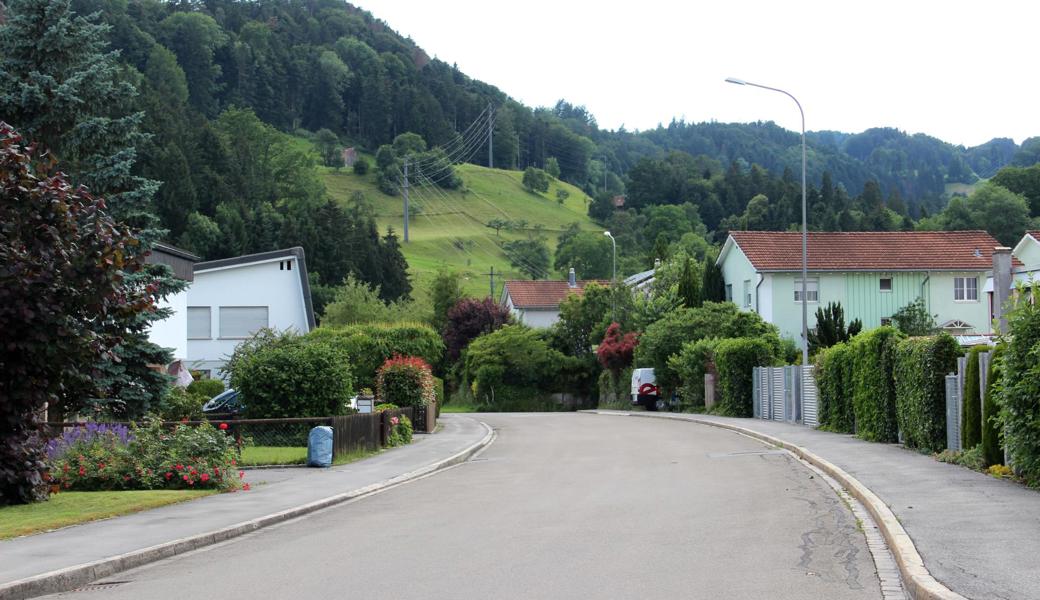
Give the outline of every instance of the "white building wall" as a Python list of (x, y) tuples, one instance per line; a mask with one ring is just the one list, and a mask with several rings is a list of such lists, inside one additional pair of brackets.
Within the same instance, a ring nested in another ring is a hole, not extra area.
[[(309, 331), (305, 301), (296, 257), (283, 257), (264, 262), (233, 266), (195, 272), (193, 285), (188, 290), (187, 307), (210, 307), (210, 339), (188, 339), (188, 367), (209, 370), (214, 377), (243, 338), (220, 338), (220, 307), (245, 307), (266, 306), (268, 310), (268, 327), (281, 331), (294, 330), (302, 334)], [(280, 269), (280, 263), (292, 262), (292, 269)]]
[(188, 355), (187, 326), (187, 315), (188, 295), (187, 291), (182, 291), (159, 302), (158, 307), (162, 309), (172, 309), (172, 314), (164, 320), (152, 323), (148, 334), (149, 340), (159, 346), (173, 349), (174, 360), (186, 359)]
[(518, 320), (532, 328), (549, 328), (559, 320), (559, 314), (558, 310), (542, 310), (522, 309), (518, 311), (519, 315)]

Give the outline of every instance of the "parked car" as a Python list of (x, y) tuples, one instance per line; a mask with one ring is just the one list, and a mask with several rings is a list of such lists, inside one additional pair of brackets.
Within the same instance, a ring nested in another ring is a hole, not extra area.
[(204, 414), (219, 414), (238, 415), (245, 411), (245, 407), (241, 401), (239, 392), (234, 389), (229, 389), (214, 397), (204, 404), (202, 410)]
[(631, 387), (632, 406), (642, 406), (649, 411), (665, 410), (668, 405), (667, 400), (660, 397), (659, 390), (656, 384), (656, 377), (652, 368), (640, 368), (632, 370)]

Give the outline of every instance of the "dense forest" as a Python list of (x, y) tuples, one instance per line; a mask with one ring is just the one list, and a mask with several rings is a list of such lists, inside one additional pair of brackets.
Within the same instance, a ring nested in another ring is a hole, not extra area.
[[(399, 157), (386, 148), (457, 148), (466, 145), (468, 160), (507, 169), (542, 169), (585, 190), (592, 199), (589, 214), (628, 242), (622, 244), (629, 271), (674, 251), (676, 243), (701, 256), (730, 229), (787, 229), (800, 222), (799, 135), (769, 122), (745, 124), (671, 122), (648, 131), (603, 130), (585, 108), (562, 100), (552, 107), (526, 108), (492, 85), (469, 78), (453, 66), (434, 58), (366, 11), (336, 0), (292, 0), (169, 2), (154, 0), (71, 0), (71, 9), (94, 24), (120, 68), (116, 79), (137, 91), (130, 105), (110, 110), (140, 111), (135, 175), (158, 186), (151, 203), (169, 240), (210, 259), (290, 245), (303, 244), (313, 265), (319, 291), (352, 275), (380, 289), (384, 301), (406, 298), (410, 292), (395, 231), (378, 232), (362, 201), (346, 207), (330, 201), (316, 172), (318, 159), (298, 141), (332, 135), (332, 147), (351, 146), (375, 155), (391, 195), (399, 178)], [(1021, 144), (999, 138), (974, 148), (955, 146), (928, 136), (879, 127), (857, 134), (823, 131), (808, 134), (809, 221), (812, 228), (835, 230), (985, 227), (1005, 241), (1032, 224), (1040, 208), (1040, 191), (1034, 166), (1040, 159), (1040, 137)], [(950, 184), (969, 184), (1002, 175), (1002, 187), (961, 199), (947, 208)], [(492, 148), (465, 133), (477, 122), (492, 129)], [(323, 152), (326, 164), (334, 164), (337, 151)], [(625, 194), (623, 207), (614, 199)]]

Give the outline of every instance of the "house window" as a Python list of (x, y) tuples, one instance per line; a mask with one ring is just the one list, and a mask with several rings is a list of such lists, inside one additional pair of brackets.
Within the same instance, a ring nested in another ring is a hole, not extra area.
[(954, 301), (978, 301), (978, 281), (977, 277), (954, 277)]
[(880, 285), (879, 283), (879, 288), (881, 292), (892, 292), (892, 277), (884, 277), (879, 279)]
[(729, 302), (733, 302), (733, 297), (732, 284), (725, 284), (725, 300)]
[(219, 307), (219, 337), (225, 339), (241, 339), (250, 337), (259, 330), (268, 326), (268, 307), (264, 306), (257, 307)]
[(893, 323), (891, 317), (882, 317), (880, 321), (882, 327), (883, 326), (889, 326)]
[(751, 307), (751, 280), (744, 280), (743, 284), (744, 296), (744, 307)]
[(203, 307), (195, 307), (189, 306), (187, 310), (187, 335), (188, 339), (211, 339), (211, 308), (207, 306)]
[[(810, 278), (805, 280), (806, 284), (806, 301), (809, 303), (813, 303), (818, 302), (818, 294), (819, 280), (816, 278)], [(802, 302), (801, 294), (802, 292), (802, 279), (794, 279), (794, 298), (795, 302)]]

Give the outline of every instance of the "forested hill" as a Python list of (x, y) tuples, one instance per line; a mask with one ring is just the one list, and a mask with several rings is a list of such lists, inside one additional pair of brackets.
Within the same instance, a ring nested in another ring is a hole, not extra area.
[[(799, 169), (798, 135), (772, 124), (673, 123), (643, 132), (603, 131), (583, 108), (562, 102), (551, 108), (532, 109), (515, 102), (494, 86), (474, 80), (428, 53), (364, 10), (336, 0), (264, 0), (257, 2), (211, 0), (195, 3), (165, 3), (154, 0), (75, 0), (74, 7), (81, 15), (98, 11), (111, 26), (110, 40), (126, 63), (146, 75), (178, 79), (179, 73), (165, 73), (153, 49), (157, 43), (172, 51), (187, 87), (189, 109), (210, 120), (231, 106), (251, 108), (263, 121), (283, 131), (329, 129), (344, 140), (373, 151), (405, 131), (419, 133), (431, 147), (450, 143), (490, 105), (494, 105), (494, 166), (504, 168), (544, 167), (549, 156), (557, 159), (563, 177), (592, 193), (621, 191), (624, 176), (642, 157), (659, 157), (672, 149), (709, 156), (723, 164), (760, 164), (778, 177), (785, 168)], [(1018, 148), (1011, 140), (997, 139), (976, 148), (961, 148), (930, 137), (881, 128), (858, 133), (814, 132), (810, 134), (809, 178), (818, 185), (825, 170), (851, 194), (857, 194), (871, 178), (888, 194), (899, 192), (913, 211), (919, 204), (938, 209), (947, 183), (970, 183), (1010, 163), (1033, 164), (1040, 145), (1038, 137)], [(473, 152), (474, 162), (486, 161), (486, 149)], [(153, 169), (152, 175), (163, 180), (161, 169)]]

